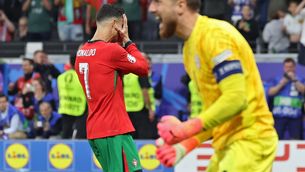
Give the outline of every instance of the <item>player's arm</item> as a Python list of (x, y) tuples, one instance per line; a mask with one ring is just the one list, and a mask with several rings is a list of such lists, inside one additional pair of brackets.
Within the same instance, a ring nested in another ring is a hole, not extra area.
[(296, 10), (296, 14), (299, 14), (301, 12), (305, 5), (305, 0), (302, 0), (301, 4), (300, 2)]
[(268, 91), (268, 96), (273, 96), (279, 93), (289, 81), (286, 77), (283, 77), (278, 83), (277, 80), (274, 80), (272, 84), (274, 85), (270, 87)]
[(140, 76), (147, 76), (148, 74), (148, 63), (146, 59), (137, 48), (135, 44), (131, 43), (132, 44), (128, 45), (125, 49), (117, 44), (115, 46), (115, 50), (113, 51), (115, 59), (114, 57), (112, 60), (113, 66), (119, 71), (125, 74), (129, 73), (133, 73)]
[[(228, 33), (216, 33), (215, 31), (215, 35), (211, 35), (211, 42), (207, 45), (202, 45), (210, 50), (208, 56), (211, 59), (207, 59), (210, 67), (213, 71), (214, 76), (220, 90), (221, 94), (219, 98), (208, 108), (200, 114), (197, 118), (201, 120), (204, 129), (210, 129), (215, 127), (229, 120), (238, 114), (247, 107), (247, 103), (245, 74), (246, 70), (244, 70), (240, 60), (241, 59), (240, 55), (234, 46), (234, 41)], [(246, 57), (249, 58), (255, 58), (253, 57)]]
[(182, 141), (182, 142), (179, 143), (184, 147), (185, 151), (186, 154), (190, 152), (197, 147), (203, 142), (207, 141), (207, 140), (211, 139), (212, 135), (212, 130), (206, 130), (208, 131), (203, 131), (198, 134), (197, 134), (194, 136)]
[(241, 111), (247, 107), (246, 92), (245, 83), (245, 79), (242, 73), (235, 73), (237, 74), (232, 74), (232, 75), (225, 78), (219, 82), (219, 87), (221, 91), (221, 95), (212, 106), (205, 111), (201, 113), (198, 117), (201, 121), (204, 129), (210, 129), (215, 127), (229, 120), (235, 116)]
[(305, 94), (305, 84), (304, 84), (298, 80), (294, 80), (293, 83), (295, 84), (296, 90), (300, 92), (301, 94)]
[(147, 109), (149, 113), (149, 117), (150, 121), (153, 121), (155, 116), (155, 113), (153, 107), (153, 103), (151, 101), (149, 94), (149, 89), (151, 88), (151, 84), (150, 86), (148, 75), (147, 77), (139, 77), (139, 82), (141, 87), (144, 100), (145, 106)]

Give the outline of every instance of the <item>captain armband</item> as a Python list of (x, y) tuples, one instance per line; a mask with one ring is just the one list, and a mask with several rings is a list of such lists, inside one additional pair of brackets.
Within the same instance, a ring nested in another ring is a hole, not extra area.
[(238, 74), (238, 73), (242, 74), (243, 72), (242, 67), (239, 60), (234, 60), (230, 61), (224, 61), (216, 65), (213, 70), (213, 73), (216, 79), (217, 83), (218, 83), (227, 77), (233, 74)]

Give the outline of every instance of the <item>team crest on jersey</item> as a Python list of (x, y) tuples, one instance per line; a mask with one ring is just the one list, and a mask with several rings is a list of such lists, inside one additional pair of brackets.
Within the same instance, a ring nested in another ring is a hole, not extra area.
[(132, 162), (135, 168), (136, 166), (137, 168), (138, 163), (139, 162), (135, 159), (133, 159), (133, 162)]
[(132, 63), (135, 63), (136, 62), (136, 58), (133, 56), (129, 54), (127, 54), (128, 61)]

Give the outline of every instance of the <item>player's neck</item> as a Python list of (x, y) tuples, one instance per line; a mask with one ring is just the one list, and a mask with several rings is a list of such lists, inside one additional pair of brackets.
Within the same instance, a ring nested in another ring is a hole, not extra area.
[(91, 40), (91, 41), (100, 40), (105, 42), (109, 42), (111, 39), (111, 35), (107, 32), (103, 31), (99, 31), (97, 29), (94, 35)]
[(187, 40), (191, 34), (198, 18), (199, 16), (199, 14), (197, 13), (187, 13), (182, 17), (178, 23), (176, 31), (176, 35), (184, 40)]

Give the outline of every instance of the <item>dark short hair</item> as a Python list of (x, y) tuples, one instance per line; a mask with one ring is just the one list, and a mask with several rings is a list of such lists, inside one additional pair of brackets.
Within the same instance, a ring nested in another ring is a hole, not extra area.
[(8, 97), (6, 95), (2, 93), (0, 93), (0, 98), (5, 98), (6, 100), (7, 101), (8, 101)]
[(96, 21), (99, 22), (100, 22), (113, 17), (118, 18), (122, 17), (122, 16), (125, 12), (124, 13), (124, 9), (122, 9), (122, 8), (107, 4), (106, 4), (102, 6), (99, 10), (96, 17)]
[(296, 63), (294, 59), (289, 57), (287, 58), (283, 61), (283, 64), (288, 63), (294, 63), (292, 64), (296, 65)]
[(28, 58), (23, 58), (23, 60), (22, 58), (23, 62), (27, 61), (32, 65), (34, 65), (34, 61), (32, 59)]
[(198, 11), (199, 12), (201, 5), (201, 0), (186, 0), (187, 4), (187, 5), (190, 9), (194, 11)]
[(38, 54), (38, 53), (42, 53), (46, 54), (46, 52), (42, 50), (36, 50), (33, 54), (34, 56)]
[(49, 107), (50, 108), (53, 110), (51, 103), (47, 101), (43, 101), (39, 103), (39, 109), (42, 104), (47, 104)]

